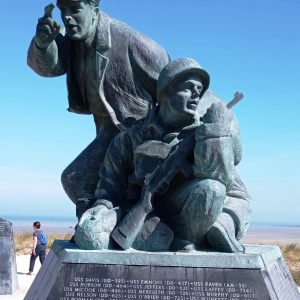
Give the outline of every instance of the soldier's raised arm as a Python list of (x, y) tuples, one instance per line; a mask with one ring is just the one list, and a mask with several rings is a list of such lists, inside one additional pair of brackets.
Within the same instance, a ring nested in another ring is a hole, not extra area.
[(58, 21), (53, 20), (52, 12), (55, 7), (54, 2), (45, 7), (44, 12), (44, 16), (38, 20), (35, 37), (33, 39), (29, 48), (27, 60), (28, 65), (39, 75), (45, 77), (54, 77), (62, 75), (66, 73), (67, 51), (67, 45), (63, 29)]
[(36, 29), (35, 41), (37, 46), (44, 49), (48, 47), (55, 39), (56, 37), (59, 33), (61, 26), (59, 22), (58, 21), (54, 21), (52, 16), (52, 12), (56, 4), (52, 3), (48, 5), (47, 5), (44, 10), (44, 16), (38, 20), (38, 23)]

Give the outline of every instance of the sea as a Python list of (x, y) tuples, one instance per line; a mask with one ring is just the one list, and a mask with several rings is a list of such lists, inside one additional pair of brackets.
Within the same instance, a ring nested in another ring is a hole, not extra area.
[[(292, 243), (300, 245), (300, 222), (288, 223), (252, 222), (241, 242), (248, 244), (286, 244), (290, 244)], [(41, 229), (47, 234), (65, 234), (74, 233), (74, 229), (77, 223), (77, 217), (44, 216), (37, 218), (34, 216), (0, 215), (2, 218), (12, 222), (14, 233), (19, 234), (33, 231), (33, 222), (38, 220), (41, 224)]]
[(13, 224), (13, 231), (18, 234), (28, 232), (33, 232), (33, 222), (38, 221), (41, 223), (41, 230), (48, 234), (64, 234), (73, 233), (75, 227), (77, 223), (77, 217), (69, 217), (47, 216), (41, 216), (38, 218), (35, 216), (5, 215), (1, 215), (1, 219), (2, 218), (9, 221)]

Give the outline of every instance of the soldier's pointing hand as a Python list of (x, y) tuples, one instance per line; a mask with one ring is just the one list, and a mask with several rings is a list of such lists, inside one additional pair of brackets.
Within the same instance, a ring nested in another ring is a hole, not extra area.
[(58, 34), (60, 30), (61, 26), (59, 22), (52, 19), (52, 12), (56, 4), (52, 3), (45, 7), (44, 12), (44, 16), (38, 20), (38, 24), (36, 29), (36, 33), (35, 40), (38, 47), (43, 48), (47, 48), (56, 37)]

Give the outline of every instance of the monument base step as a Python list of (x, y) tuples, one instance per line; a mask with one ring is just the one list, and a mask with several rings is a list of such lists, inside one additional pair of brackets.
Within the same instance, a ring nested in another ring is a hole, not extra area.
[(192, 300), (300, 300), (300, 294), (277, 246), (246, 245), (246, 254), (233, 254), (213, 252), (195, 252), (189, 253), (175, 252), (141, 252), (132, 250), (126, 251), (88, 251), (79, 249), (76, 245), (68, 242), (56, 240), (51, 249), (44, 263), (36, 277), (24, 300), (112, 300), (119, 299), (126, 300), (135, 299)]

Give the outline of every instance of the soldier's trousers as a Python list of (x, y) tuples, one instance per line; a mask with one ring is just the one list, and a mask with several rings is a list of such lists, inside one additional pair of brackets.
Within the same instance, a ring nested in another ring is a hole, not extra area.
[(120, 132), (114, 124), (110, 123), (97, 125), (97, 129), (98, 133), (96, 138), (75, 158), (63, 172), (61, 178), (62, 184), (65, 191), (74, 204), (76, 204), (79, 198), (94, 198), (95, 191), (99, 180), (98, 172), (104, 160), (106, 151), (109, 146), (112, 139)]
[(206, 235), (211, 227), (222, 213), (224, 201), (226, 197), (226, 191), (225, 186), (216, 180), (208, 179), (201, 179), (197, 179), (189, 180), (185, 180), (173, 187), (166, 195), (158, 206), (158, 211), (167, 211), (169, 216), (166, 216), (169, 220), (168, 224), (174, 232), (174, 237), (192, 242), (200, 249), (206, 246)]

